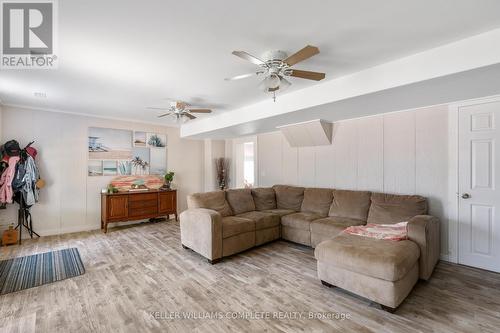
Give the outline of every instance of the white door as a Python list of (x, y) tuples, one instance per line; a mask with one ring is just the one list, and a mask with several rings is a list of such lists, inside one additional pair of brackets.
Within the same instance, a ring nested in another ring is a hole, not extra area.
[(459, 246), (459, 263), (494, 271), (500, 272), (500, 182), (497, 173), (500, 167), (500, 101), (459, 107)]

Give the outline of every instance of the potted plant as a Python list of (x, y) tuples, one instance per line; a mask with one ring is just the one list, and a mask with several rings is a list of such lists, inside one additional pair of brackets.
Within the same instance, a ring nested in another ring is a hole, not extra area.
[(164, 177), (165, 181), (165, 187), (168, 189), (172, 188), (171, 187), (171, 186), (175, 173), (171, 171), (169, 172), (167, 172)]

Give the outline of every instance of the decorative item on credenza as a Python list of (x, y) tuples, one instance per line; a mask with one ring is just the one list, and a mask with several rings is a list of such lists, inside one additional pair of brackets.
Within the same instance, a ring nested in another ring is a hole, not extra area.
[(145, 185), (145, 181), (142, 179), (137, 179), (131, 184), (131, 188), (127, 191), (132, 192), (143, 191), (147, 191), (150, 189)]
[(230, 161), (228, 158), (224, 158), (220, 157), (222, 158), (217, 158), (215, 159), (216, 169), (216, 176), (218, 184), (219, 190), (223, 190), (227, 187), (229, 179), (229, 175)]
[(175, 173), (172, 171), (168, 171), (164, 176), (165, 183), (164, 184), (162, 187), (162, 189), (165, 189), (170, 190), (171, 188), (172, 183)]

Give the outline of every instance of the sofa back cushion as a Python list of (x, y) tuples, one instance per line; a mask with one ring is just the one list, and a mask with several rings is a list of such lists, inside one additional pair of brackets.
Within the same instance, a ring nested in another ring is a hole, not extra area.
[(256, 210), (255, 208), (254, 200), (252, 196), (251, 189), (245, 189), (230, 189), (226, 191), (226, 199), (229, 204), (234, 215), (236, 215)]
[(264, 210), (275, 209), (277, 208), (275, 192), (273, 188), (256, 188), (251, 190), (252, 195), (254, 200), (256, 210), (261, 211), (259, 210)]
[(304, 195), (304, 187), (299, 187), (284, 185), (276, 185), (272, 187), (275, 191), (277, 204), (277, 209), (287, 209), (296, 211), (300, 211)]
[(211, 209), (216, 211), (221, 214), (222, 217), (230, 216), (232, 213), (230, 206), (226, 200), (224, 191), (212, 191), (214, 192), (198, 193), (188, 195), (187, 200), (188, 208), (202, 208)]
[(407, 221), (417, 215), (425, 215), (428, 211), (427, 201), (424, 197), (416, 195), (398, 195), (378, 193), (372, 193), (371, 198), (371, 205), (369, 211), (367, 223), (384, 224), (392, 224)]
[(304, 191), (304, 198), (301, 207), (301, 212), (308, 212), (317, 214), (323, 217), (327, 216), (330, 206), (332, 202), (333, 195), (333, 191), (331, 189), (315, 188), (306, 188)]
[(371, 192), (365, 191), (339, 190), (335, 189), (333, 191), (333, 200), (328, 213), (329, 217), (339, 217), (355, 219), (365, 221), (367, 220), (371, 201)]

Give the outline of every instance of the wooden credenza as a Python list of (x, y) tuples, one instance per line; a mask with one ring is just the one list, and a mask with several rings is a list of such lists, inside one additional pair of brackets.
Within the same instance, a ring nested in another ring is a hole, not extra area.
[(177, 194), (176, 190), (170, 190), (166, 191), (158, 190), (148, 190), (150, 191), (132, 192), (121, 192), (112, 194), (106, 193), (101, 193), (101, 230), (107, 232), (107, 223), (130, 221), (146, 219), (152, 219), (171, 215), (175, 215), (175, 219), (178, 220), (177, 211)]

